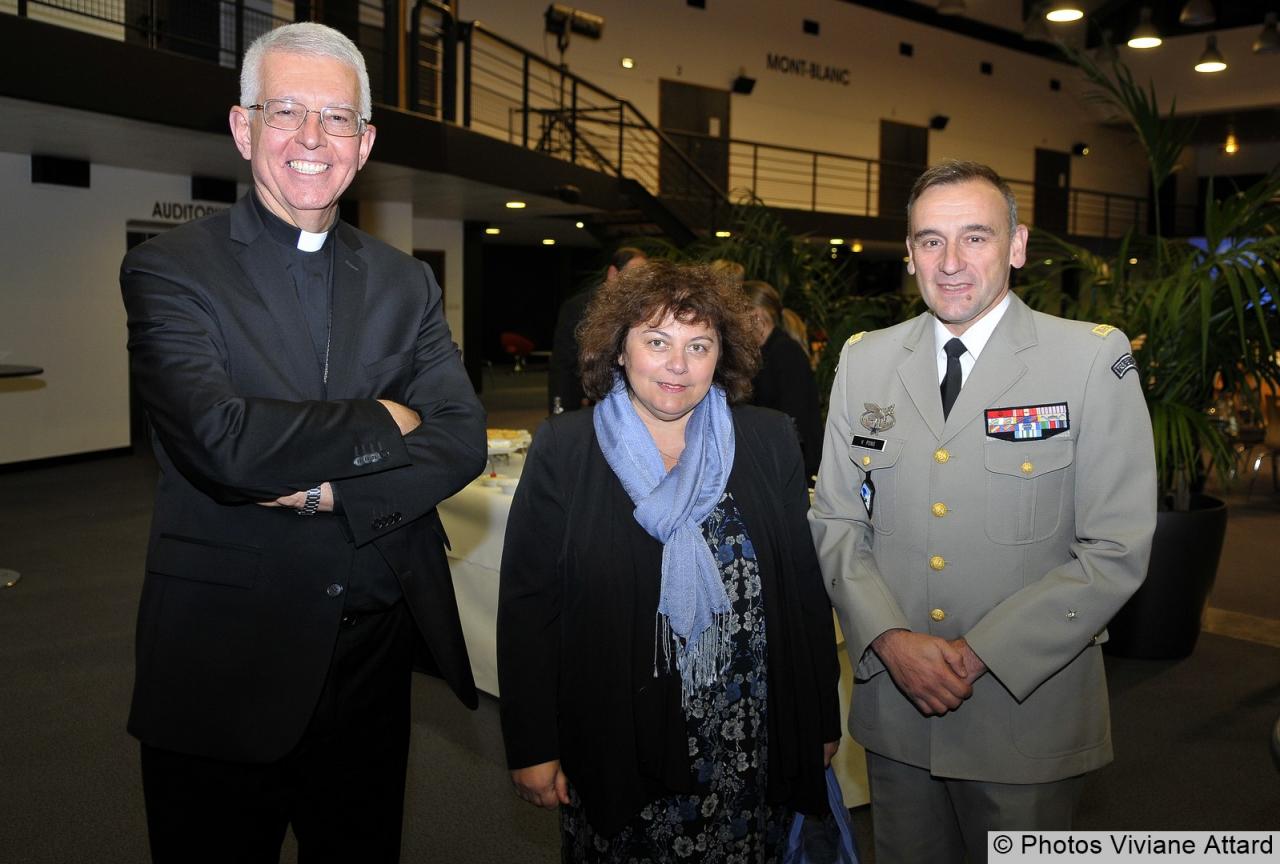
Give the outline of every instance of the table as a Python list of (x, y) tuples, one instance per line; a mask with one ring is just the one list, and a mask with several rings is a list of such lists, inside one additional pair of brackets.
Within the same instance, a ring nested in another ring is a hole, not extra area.
[[(0, 378), (12, 378), (32, 376), (43, 374), (43, 368), (35, 366), (8, 364), (0, 364)], [(0, 568), (0, 589), (6, 589), (14, 587), (21, 579), (21, 575), (15, 570)]]
[[(481, 691), (499, 696), (496, 665), (496, 621), (499, 572), (504, 539), (512, 498), (498, 486), (483, 485), (481, 477), (439, 505), (439, 512), (451, 543), (448, 558), (465, 639), (476, 685)], [(864, 751), (845, 732), (839, 752), (833, 761), (847, 807), (859, 806), (870, 801)], [(837, 626), (841, 672), (840, 691), (842, 729), (847, 730), (848, 708), (853, 686), (852, 669)], [(500, 475), (517, 479), (524, 467), (524, 455), (512, 454), (505, 463), (499, 456), (494, 466)]]
[(43, 374), (43, 368), (35, 366), (8, 364), (0, 364), (0, 378), (11, 378), (31, 376)]

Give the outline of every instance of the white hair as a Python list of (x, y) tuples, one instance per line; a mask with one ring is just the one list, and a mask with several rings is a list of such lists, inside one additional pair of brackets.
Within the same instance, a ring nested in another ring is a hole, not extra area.
[[(253, 41), (245, 53), (242, 65), (240, 84), (240, 104), (247, 107), (261, 101), (261, 69), (263, 60), (268, 53), (280, 53), (333, 58), (353, 68), (357, 74), (360, 90), (359, 114), (367, 120), (371, 119), (371, 94), (368, 74), (364, 58), (357, 46), (345, 35), (330, 27), (312, 22), (301, 22), (281, 26), (262, 35)], [(316, 109), (328, 106), (307, 106)]]

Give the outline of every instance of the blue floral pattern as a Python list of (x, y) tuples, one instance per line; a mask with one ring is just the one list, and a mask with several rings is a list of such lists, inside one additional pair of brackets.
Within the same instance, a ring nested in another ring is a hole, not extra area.
[(754, 549), (732, 495), (727, 491), (701, 528), (719, 566), (732, 608), (727, 624), (732, 644), (732, 659), (719, 685), (695, 692), (686, 709), (689, 756), (698, 791), (689, 795), (674, 795), (651, 802), (617, 835), (607, 839), (594, 833), (571, 786), (571, 803), (561, 808), (562, 860), (574, 864), (609, 862), (616, 864), (659, 864), (697, 862), (704, 864), (763, 864), (780, 861), (792, 815), (788, 808), (766, 804), (767, 752), (766, 731), (767, 681), (765, 620), (759, 572)]

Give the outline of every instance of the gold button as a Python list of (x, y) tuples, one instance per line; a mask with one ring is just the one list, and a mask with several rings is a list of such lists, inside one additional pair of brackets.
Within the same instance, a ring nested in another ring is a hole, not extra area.
[(944, 569), (946, 565), (945, 559), (941, 556), (935, 555), (930, 558), (929, 565), (934, 571), (940, 571)]
[(943, 621), (946, 617), (945, 611), (939, 608), (936, 608), (930, 611), (930, 618), (937, 623)]
[(934, 457), (935, 461), (941, 464), (944, 464), (949, 461), (950, 457), (949, 451), (944, 448), (940, 448), (934, 452)]
[(1025, 474), (1030, 474), (1034, 468), (1033, 464), (1029, 461), (1024, 461), (1021, 465), (1021, 471)]
[(872, 458), (868, 455), (862, 456), (861, 461), (864, 466), (868, 466), (872, 463)]
[(938, 517), (944, 517), (948, 512), (948, 508), (943, 502), (937, 502), (932, 505), (931, 510), (933, 516)]

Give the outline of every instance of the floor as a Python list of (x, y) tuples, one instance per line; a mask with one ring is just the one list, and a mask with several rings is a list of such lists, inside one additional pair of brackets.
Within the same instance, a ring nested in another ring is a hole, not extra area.
[[(155, 470), (148, 457), (117, 457), (0, 474), (0, 564), (24, 572), (18, 587), (0, 591), (0, 858), (22, 864), (145, 861), (148, 856), (135, 742), (123, 731), (132, 681), (133, 630)], [(1232, 491), (1228, 534), (1204, 632), (1193, 655), (1177, 662), (1108, 658), (1116, 762), (1088, 777), (1078, 827), (1101, 830), (1260, 830), (1280, 827), (1280, 781), (1265, 748), (1280, 707), (1280, 590), (1272, 548), (1280, 530), (1280, 500), (1264, 471), (1251, 496)], [(496, 700), (483, 696), (478, 711), (467, 711), (434, 679), (416, 676), (402, 861), (475, 864), (558, 861), (556, 816), (516, 800), (505, 774)], [(484, 394), (492, 426), (535, 429), (545, 408), (545, 377), (536, 370), (518, 374), (499, 368), (485, 371)], [(866, 809), (854, 813), (864, 864), (874, 864)], [(296, 849), (289, 840), (281, 860), (296, 862)]]

